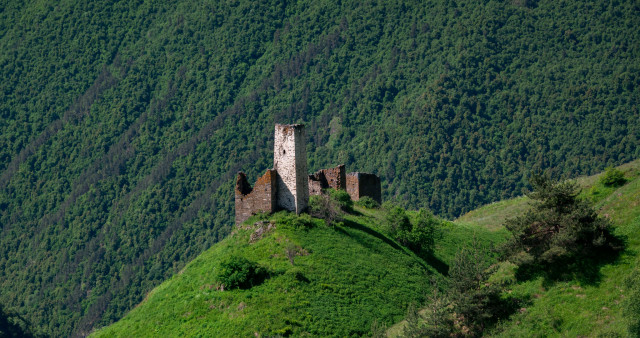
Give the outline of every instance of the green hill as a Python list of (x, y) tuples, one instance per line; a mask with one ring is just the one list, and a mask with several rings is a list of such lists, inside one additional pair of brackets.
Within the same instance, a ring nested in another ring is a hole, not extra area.
[[(432, 288), (431, 279), (442, 279), (442, 274), (426, 262), (382, 233), (378, 224), (384, 212), (358, 208), (357, 215), (348, 216), (345, 222), (334, 227), (325, 226), (324, 221), (282, 212), (259, 222), (255, 217), (234, 230), (231, 235), (195, 259), (176, 275), (149, 293), (143, 302), (117, 323), (96, 332), (95, 336), (250, 336), (256, 333), (262, 336), (284, 335), (345, 336), (370, 334), (372, 324), (388, 325), (404, 317), (408, 303), (422, 302), (426, 293)], [(267, 279), (247, 289), (219, 290), (221, 284), (217, 275), (229, 257), (243, 257), (258, 264), (270, 272)], [(455, 242), (459, 248), (469, 244), (473, 236), (491, 242), (501, 238), (490, 232), (469, 228), (453, 229), (444, 228), (444, 242)], [(439, 250), (431, 261), (440, 261), (441, 266), (451, 259), (451, 252)], [(297, 253), (292, 263), (287, 255), (287, 250), (293, 247)]]
[(231, 232), (233, 176), (242, 168), (251, 180), (271, 165), (274, 123), (303, 123), (307, 126), (310, 171), (343, 163), (348, 167), (381, 175), (384, 198), (411, 209), (426, 207), (442, 217), (454, 218), (482, 205), (522, 194), (529, 171), (551, 169), (556, 176), (588, 175), (639, 158), (640, 36), (637, 0), (608, 3), (540, 1), (374, 1), (361, 3), (326, 1), (109, 1), (5, 1), (0, 10), (0, 303), (8, 311), (24, 317), (40, 331), (56, 336), (81, 335), (123, 317), (145, 294)]
[[(227, 238), (189, 263), (184, 270), (149, 293), (144, 301), (117, 323), (95, 332), (94, 336), (134, 336), (175, 335), (194, 336), (301, 335), (369, 335), (374, 322), (380, 326), (389, 325), (405, 315), (408, 304), (426, 304), (437, 280), (441, 287), (446, 284), (446, 272), (456, 253), (477, 243), (499, 243), (505, 240), (506, 231), (501, 226), (505, 219), (522, 213), (528, 203), (525, 197), (487, 205), (469, 213), (452, 223), (443, 221), (433, 256), (420, 258), (385, 235), (383, 225), (389, 211), (358, 208), (344, 223), (334, 227), (326, 226), (322, 220), (282, 212), (271, 217), (255, 217), (239, 227)], [(626, 239), (626, 250), (617, 260), (598, 267), (596, 280), (571, 279), (550, 282), (541, 277), (530, 280), (514, 280), (506, 284), (502, 297), (519, 299), (521, 308), (485, 332), (489, 336), (631, 336), (627, 328), (634, 315), (625, 312), (625, 297), (632, 297), (632, 288), (627, 281), (640, 264), (640, 204), (640, 160), (620, 166), (628, 182), (619, 188), (611, 189), (599, 182), (600, 175), (577, 179), (583, 190), (582, 197), (598, 200), (599, 211), (614, 221), (616, 233)], [(245, 257), (270, 271), (270, 277), (259, 284), (248, 289), (221, 290), (217, 271), (229, 257)], [(405, 323), (401, 322), (388, 330), (389, 337), (401, 336)], [(286, 253), (293, 246), (298, 253), (292, 265)], [(492, 256), (487, 250), (483, 255)]]
[(613, 220), (616, 234), (626, 239), (626, 249), (617, 260), (599, 267), (594, 281), (585, 281), (574, 279), (552, 283), (545, 282), (542, 278), (515, 283), (507, 291), (531, 300), (522, 310), (496, 329), (491, 335), (506, 337), (521, 336), (626, 336), (631, 337), (639, 333), (636, 328), (635, 333), (629, 332), (628, 327), (633, 322), (637, 325), (640, 312), (626, 312), (631, 306), (629, 302), (638, 303), (640, 295), (637, 290), (638, 278), (630, 279), (637, 273), (640, 262), (640, 161), (635, 161), (621, 167), (629, 181), (624, 185), (616, 189), (609, 189), (597, 181), (600, 175), (577, 180), (583, 185), (583, 197), (596, 200), (599, 213)]
[[(486, 336), (510, 337), (521, 336), (604, 336), (634, 337), (637, 333), (640, 313), (629, 310), (639, 301), (640, 294), (637, 290), (640, 260), (640, 159), (618, 167), (625, 175), (627, 182), (623, 186), (615, 188), (605, 186), (599, 181), (603, 174), (577, 178), (576, 181), (582, 189), (581, 197), (593, 200), (600, 214), (611, 219), (615, 227), (615, 233), (625, 239), (626, 247), (621, 256), (614, 261), (595, 267), (595, 272), (590, 280), (574, 277), (559, 281), (549, 281), (541, 277), (530, 280), (516, 280), (506, 285), (503, 291), (503, 297), (513, 297), (523, 300), (521, 309), (486, 332)], [(479, 226), (496, 231), (503, 231), (504, 220), (518, 215), (528, 208), (528, 198), (520, 197), (514, 199), (497, 202), (474, 210), (464, 215), (455, 221), (455, 225)], [(393, 326), (387, 333), (391, 337), (401, 336), (406, 321)], [(635, 323), (637, 331), (629, 332), (630, 323)], [(594, 270), (594, 266), (588, 266), (584, 269)]]

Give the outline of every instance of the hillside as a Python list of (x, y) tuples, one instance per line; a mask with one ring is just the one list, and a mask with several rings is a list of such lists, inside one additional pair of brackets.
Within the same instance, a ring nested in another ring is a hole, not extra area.
[(626, 248), (622, 255), (613, 262), (606, 262), (599, 267), (585, 266), (584, 268), (590, 278), (584, 279), (577, 276), (568, 280), (551, 283), (541, 278), (516, 283), (509, 287), (509, 292), (530, 300), (524, 309), (497, 328), (492, 334), (500, 337), (552, 335), (569, 336), (626, 336), (631, 337), (639, 333), (636, 328), (635, 334), (628, 331), (630, 323), (638, 323), (639, 313), (635, 312), (629, 313), (630, 302), (637, 303), (639, 294), (636, 290), (638, 283), (638, 269), (640, 262), (640, 161), (635, 161), (620, 167), (628, 179), (626, 184), (616, 189), (609, 189), (597, 181), (601, 175), (578, 179), (583, 187), (583, 196), (595, 200), (600, 213), (614, 222), (616, 234), (626, 239)]
[(640, 10), (635, 0), (606, 3), (539, 1), (406, 1), (357, 3), (326, 1), (167, 1), (60, 1), (11, 1), (0, 6), (0, 294), (2, 308), (26, 318), (38, 331), (57, 336), (80, 336), (118, 319), (140, 302), (145, 294), (230, 233), (233, 222), (232, 186), (236, 171), (244, 170), (251, 181), (271, 165), (274, 123), (306, 123), (310, 171), (342, 164), (382, 176), (383, 198), (412, 209), (427, 207), (441, 217), (454, 218), (479, 206), (522, 194), (529, 172), (549, 168), (557, 176), (589, 175), (640, 157), (640, 74)]
[[(386, 212), (359, 208), (354, 215), (347, 216), (346, 221), (334, 227), (327, 226), (324, 221), (305, 216), (299, 217), (282, 211), (262, 222), (255, 217), (235, 229), (230, 236), (199, 256), (176, 275), (149, 293), (144, 301), (117, 323), (96, 332), (96, 337), (107, 336), (252, 336), (255, 332), (261, 336), (286, 335), (345, 336), (370, 334), (372, 324), (388, 325), (403, 317), (410, 302), (422, 302), (426, 293), (432, 288), (431, 279), (443, 279), (438, 266), (434, 267), (381, 232), (379, 222)], [(217, 272), (221, 269), (221, 262), (239, 256), (257, 263), (271, 272), (269, 277), (258, 285), (245, 289), (221, 290)], [(446, 242), (455, 242), (458, 248), (470, 245), (472, 234), (490, 243), (500, 238), (488, 231), (476, 231), (468, 228), (452, 229), (442, 228)], [(449, 250), (438, 250), (431, 261), (438, 261), (445, 266), (452, 256)], [(297, 252), (292, 265), (286, 253), (293, 246)]]
[[(524, 300), (519, 311), (486, 332), (486, 336), (508, 337), (523, 336), (607, 336), (634, 337), (638, 332), (638, 312), (629, 312), (632, 303), (637, 303), (640, 294), (637, 290), (640, 259), (640, 159), (618, 167), (625, 175), (627, 182), (623, 186), (615, 188), (606, 187), (600, 181), (602, 174), (580, 177), (576, 179), (582, 189), (581, 197), (591, 199), (596, 203), (599, 213), (611, 219), (614, 224), (616, 234), (627, 240), (625, 251), (614, 261), (607, 261), (595, 266), (582, 266), (583, 271), (587, 271), (586, 276), (574, 275), (559, 281), (551, 281), (541, 277), (529, 280), (525, 279), (519, 280), (508, 274), (500, 277), (514, 280), (505, 286), (503, 296), (514, 297)], [(466, 214), (455, 221), (455, 225), (479, 226), (496, 231), (504, 231), (503, 224), (505, 219), (519, 215), (529, 204), (528, 198), (521, 197), (498, 202), (477, 209)], [(388, 332), (390, 337), (400, 336), (406, 322), (404, 321), (391, 328)], [(632, 322), (636, 325), (635, 333), (630, 332), (629, 327)]]

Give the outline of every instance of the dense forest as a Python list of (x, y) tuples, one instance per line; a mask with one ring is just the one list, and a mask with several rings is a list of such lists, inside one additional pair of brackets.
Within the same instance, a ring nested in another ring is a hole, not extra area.
[(233, 225), (233, 178), (238, 170), (246, 171), (251, 181), (272, 165), (273, 123), (306, 123), (310, 171), (345, 163), (348, 170), (370, 171), (382, 177), (384, 198), (410, 208), (427, 207), (440, 216), (452, 218), (485, 203), (524, 193), (530, 172), (548, 168), (557, 177), (590, 173), (640, 157), (640, 6), (636, 1), (590, 2), (530, 1), (368, 1), (363, 3), (324, 1), (187, 1), (158, 3), (154, 1), (61, 1), (53, 4), (45, 1), (5, 2), (0, 9), (0, 305), (26, 319), (38, 332), (56, 335), (83, 335), (124, 315), (154, 286), (181, 269), (189, 260), (227, 235)]

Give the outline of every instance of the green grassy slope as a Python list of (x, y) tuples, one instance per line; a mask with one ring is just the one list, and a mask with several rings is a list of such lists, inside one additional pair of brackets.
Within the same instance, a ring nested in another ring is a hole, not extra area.
[(639, 157), (640, 37), (637, 1), (600, 2), (516, 1), (384, 1), (366, 2), (246, 0), (118, 1), (5, 1), (0, 7), (0, 290), (0, 304), (54, 336), (79, 335), (118, 319), (140, 301), (142, 296), (230, 232), (233, 212), (233, 176), (244, 169), (251, 180), (272, 166), (273, 123), (306, 123), (310, 171), (345, 163), (348, 169), (378, 173), (382, 177), (384, 197), (412, 209), (425, 206), (438, 215), (453, 218), (478, 206), (521, 194), (529, 171), (551, 167), (559, 175), (589, 174)]
[[(250, 336), (256, 333), (265, 336), (282, 334), (326, 336), (366, 335), (370, 333), (372, 322), (388, 325), (403, 317), (409, 302), (421, 302), (431, 287), (431, 278), (443, 278), (437, 270), (452, 258), (451, 250), (441, 249), (469, 245), (473, 237), (486, 242), (498, 240), (494, 233), (482, 229), (454, 228), (450, 223), (443, 231), (443, 243), (436, 252), (435, 258), (441, 265), (435, 267), (377, 231), (379, 222), (385, 211), (358, 209), (358, 215), (348, 216), (345, 223), (334, 228), (325, 226), (323, 221), (314, 219), (312, 228), (291, 226), (300, 218), (282, 212), (270, 218), (276, 227), (259, 240), (250, 244), (250, 235), (255, 232), (254, 218), (234, 231), (232, 235), (199, 256), (182, 271), (149, 293), (144, 301), (117, 323), (96, 332), (94, 336), (200, 336)], [(263, 283), (247, 290), (217, 291), (216, 270), (220, 262), (231, 255), (239, 255), (257, 262), (271, 271), (273, 275)], [(292, 243), (305, 253), (295, 258), (295, 265), (291, 265), (285, 254), (285, 248)]]
[[(581, 185), (583, 197), (595, 199), (600, 214), (610, 218), (615, 225), (615, 233), (627, 239), (627, 248), (619, 259), (600, 268), (594, 281), (589, 282), (574, 280), (551, 283), (545, 282), (542, 278), (513, 284), (505, 291), (527, 300), (526, 305), (516, 314), (490, 331), (489, 335), (504, 337), (525, 336), (628, 336), (627, 328), (628, 320), (623, 313), (623, 303), (627, 290), (624, 282), (634, 269), (640, 266), (640, 161), (635, 161), (619, 167), (629, 181), (625, 185), (615, 189), (604, 187), (598, 180), (600, 175), (579, 178), (575, 180)], [(483, 207), (460, 218), (459, 222), (466, 224), (476, 223), (494, 229), (507, 217), (511, 217), (526, 205), (526, 199), (519, 198)]]

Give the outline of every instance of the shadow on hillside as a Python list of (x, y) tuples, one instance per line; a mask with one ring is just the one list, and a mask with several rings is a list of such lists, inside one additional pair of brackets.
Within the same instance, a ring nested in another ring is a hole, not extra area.
[(543, 286), (549, 286), (559, 281), (563, 281), (574, 280), (583, 285), (597, 285), (601, 282), (602, 278), (601, 268), (605, 265), (617, 263), (620, 259), (622, 253), (625, 252), (622, 248), (626, 248), (626, 238), (617, 237), (616, 249), (601, 250), (557, 261), (552, 264), (542, 264), (538, 265), (530, 264), (526, 264), (519, 267), (516, 274), (517, 280), (529, 280), (538, 277), (544, 277)]
[[(395, 242), (383, 234), (375, 230), (352, 221), (344, 220), (343, 222), (344, 226), (353, 229), (358, 230), (364, 232), (381, 240), (393, 248), (404, 252), (404, 249)], [(340, 229), (338, 229), (349, 236), (349, 234)]]
[[(348, 228), (361, 231), (379, 239), (393, 248), (409, 256), (408, 249), (401, 246), (399, 244), (383, 234), (375, 230), (352, 221), (344, 220), (343, 225)], [(431, 253), (425, 253), (423, 254), (418, 254), (418, 257), (422, 258), (423, 261), (419, 261), (421, 266), (426, 269), (428, 265), (435, 269), (439, 273), (448, 277), (449, 265), (447, 264)], [(337, 231), (341, 232), (346, 235), (352, 238), (365, 247), (371, 247), (370, 243), (366, 243), (361, 239), (353, 236), (343, 229), (336, 227)]]
[(444, 276), (448, 277), (449, 273), (449, 265), (444, 262), (437, 257), (436, 257), (431, 253), (423, 255), (420, 255), (420, 257), (438, 272)]

